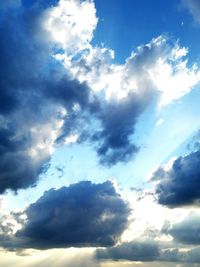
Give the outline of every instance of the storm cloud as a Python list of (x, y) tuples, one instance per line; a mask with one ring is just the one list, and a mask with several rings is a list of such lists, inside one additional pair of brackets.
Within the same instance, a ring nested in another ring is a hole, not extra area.
[(158, 244), (151, 242), (153, 241), (147, 242), (137, 241), (133, 242), (125, 243), (122, 244), (112, 248), (102, 249), (98, 249), (96, 252), (96, 257), (100, 259), (111, 259), (116, 261), (118, 260), (139, 261), (154, 261), (158, 259), (160, 254), (160, 250)]
[[(53, 44), (45, 39), (47, 34), (41, 26), (43, 8), (48, 6), (44, 1), (33, 1), (33, 3), (27, 1), (23, 1), (23, 7), (19, 8), (11, 8), (11, 4), (6, 6), (0, 10), (1, 14), (0, 37), (1, 35), (0, 52), (1, 61), (0, 66), (0, 120), (1, 124), (0, 133), (0, 153), (1, 157), (0, 166), (0, 193), (2, 193), (7, 189), (16, 190), (20, 188), (26, 188), (36, 183), (38, 176), (46, 170), (50, 159), (52, 150), (54, 145), (62, 134), (63, 125), (68, 124), (69, 128), (65, 132), (65, 136), (71, 133), (72, 128), (74, 127), (78, 112), (72, 116), (73, 110), (75, 105), (79, 105), (79, 118), (82, 108), (85, 109), (89, 100), (89, 90), (87, 86), (75, 80), (70, 79), (67, 73), (59, 63), (52, 58)], [(58, 2), (53, 0), (50, 4)]]
[(165, 242), (149, 240), (144, 241), (140, 240), (141, 241), (135, 240), (135, 241), (124, 243), (120, 245), (111, 248), (99, 249), (96, 250), (96, 258), (101, 261), (107, 261), (111, 260), (115, 261), (142, 262), (159, 262), (159, 264), (170, 262), (177, 263), (200, 263), (199, 251), (200, 253), (200, 246), (192, 249), (188, 249), (185, 251), (181, 251), (176, 245)]
[(178, 223), (174, 224), (169, 224), (168, 228), (164, 229), (164, 231), (166, 234), (170, 234), (175, 240), (177, 242), (184, 244), (196, 245), (200, 245), (200, 233), (199, 235), (200, 229), (200, 216), (196, 214), (190, 214), (182, 221)]
[(1, 245), (10, 249), (19, 248), (27, 248), (44, 249), (53, 248), (76, 247), (112, 246), (119, 240), (121, 235), (128, 225), (128, 217), (130, 213), (129, 206), (116, 191), (112, 183), (108, 181), (101, 184), (93, 184), (88, 181), (83, 181), (76, 184), (73, 184), (68, 187), (63, 187), (57, 190), (53, 189), (46, 191), (42, 197), (28, 207), (24, 213), (27, 217), (26, 221), (21, 230), (19, 230), (13, 235), (5, 234), (1, 235)]
[(156, 194), (158, 198), (158, 203), (164, 205), (171, 207), (183, 206), (190, 205), (199, 205), (200, 197), (199, 178), (200, 180), (200, 167), (199, 169), (200, 161), (200, 151), (196, 151), (188, 155), (177, 158), (173, 163), (171, 167), (165, 170), (164, 168), (160, 167), (153, 175), (152, 180), (156, 180), (159, 181), (156, 187)]
[(133, 93), (126, 98), (119, 101), (114, 100), (108, 103), (105, 103), (98, 111), (97, 116), (102, 123), (102, 129), (96, 132), (92, 137), (91, 140), (97, 143), (97, 152), (100, 158), (100, 162), (104, 165), (111, 166), (116, 163), (122, 161), (128, 161), (139, 149), (136, 145), (131, 142), (131, 137), (134, 133), (137, 120), (139, 116), (146, 107), (146, 102), (139, 100), (137, 95)]

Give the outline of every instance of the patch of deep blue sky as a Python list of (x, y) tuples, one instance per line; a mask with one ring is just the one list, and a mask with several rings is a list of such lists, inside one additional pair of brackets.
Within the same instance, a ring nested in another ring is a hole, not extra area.
[[(38, 1), (40, 6), (43, 8), (48, 8), (49, 6), (53, 6), (57, 4), (60, 1), (58, 0), (49, 0), (45, 1)], [(21, 1), (23, 6), (23, 7), (28, 8), (30, 8), (35, 5), (36, 1), (34, 0), (23, 0)]]

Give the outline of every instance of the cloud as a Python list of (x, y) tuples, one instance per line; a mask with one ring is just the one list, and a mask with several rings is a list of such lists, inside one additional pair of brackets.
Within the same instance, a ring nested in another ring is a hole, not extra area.
[(200, 228), (200, 216), (197, 214), (190, 214), (182, 221), (178, 223), (174, 224), (169, 224), (168, 227), (163, 231), (167, 234), (170, 234), (174, 239), (177, 242), (184, 244), (196, 245), (200, 245), (200, 234), (199, 236)]
[(155, 126), (158, 127), (159, 127), (164, 123), (164, 119), (163, 118), (159, 118), (161, 119), (157, 119), (159, 120), (157, 121)]
[(200, 246), (192, 249), (187, 249), (184, 251), (179, 250), (178, 248), (174, 248), (174, 246), (170, 247), (170, 245), (164, 242), (148, 240), (146, 241), (134, 241), (127, 243), (123, 243), (115, 247), (103, 249), (96, 249), (96, 255), (97, 259), (102, 260), (124, 261), (133, 262), (158, 262), (161, 264), (165, 261), (164, 267), (167, 262), (172, 262), (181, 264), (182, 263), (200, 263)]
[(114, 56), (114, 52), (110, 49), (97, 47), (93, 47), (89, 45), (81, 53), (77, 53), (71, 61), (67, 48), (63, 45), (63, 52), (55, 55), (68, 71), (81, 82), (86, 82), (95, 94), (100, 100), (94, 112), (100, 123), (99, 129), (93, 136), (91, 133), (92, 141), (96, 141), (97, 152), (100, 157), (100, 162), (109, 166), (117, 163), (129, 160), (138, 150), (137, 144), (132, 143), (132, 139), (135, 132), (135, 127), (140, 116), (151, 103), (156, 102), (160, 108), (178, 99), (191, 91), (193, 87), (197, 84), (200, 78), (199, 70), (194, 66), (189, 68), (186, 56), (188, 52), (186, 48), (182, 47), (176, 42), (165, 36), (161, 36), (154, 39), (149, 43), (138, 47), (126, 60), (125, 64), (120, 65), (112, 63)]
[[(1, 156), (0, 169), (0, 193), (4, 193), (8, 189), (16, 190), (35, 185), (40, 174), (44, 173), (48, 167), (53, 150), (59, 145), (65, 144), (70, 136), (77, 136), (77, 142), (89, 141), (96, 150), (101, 164), (108, 166), (129, 160), (140, 148), (132, 141), (137, 121), (146, 108), (160, 95), (160, 105), (165, 105), (189, 92), (199, 79), (199, 71), (194, 67), (188, 68), (186, 58), (187, 50), (163, 36), (153, 39), (149, 44), (141, 46), (129, 57), (123, 65), (113, 64), (114, 52), (110, 49), (99, 47), (93, 47), (91, 43), (97, 22), (96, 11), (93, 1), (57, 0), (46, 1), (42, 0), (33, 1), (23, 0), (19, 6), (13, 1), (15, 8), (9, 8), (11, 2), (1, 2), (7, 4), (7, 8), (0, 8), (1, 21), (0, 32), (1, 39), (0, 48), (0, 126), (0, 152)], [(165, 87), (169, 80), (169, 86)], [(177, 92), (174, 88), (179, 88)]]
[[(31, 38), (29, 30), (33, 29), (34, 12), (27, 12), (28, 16), (23, 12), (19, 18), (17, 14), (20, 11), (9, 10), (9, 16), (6, 11), (1, 13), (1, 22), (0, 33), (2, 41), (0, 45), (1, 68), (0, 77), (0, 118), (1, 122), (0, 137), (1, 135), (0, 146), (1, 159), (0, 168), (0, 193), (4, 192), (6, 189), (11, 188), (14, 190), (20, 188), (24, 188), (35, 183), (37, 177), (43, 170), (43, 164), (47, 163), (49, 159), (48, 147), (43, 149), (42, 148), (46, 133), (38, 130), (43, 123), (46, 124), (45, 114), (38, 117), (41, 106), (40, 96), (38, 88), (38, 82), (39, 70), (44, 61), (38, 59), (46, 57), (41, 50), (41, 46), (37, 48), (35, 42), (31, 42)], [(37, 149), (37, 145), (42, 147)], [(37, 154), (37, 158), (32, 155)]]
[(182, 251), (176, 248), (168, 249), (164, 250), (160, 257), (160, 261), (170, 262), (185, 263), (191, 263), (189, 264), (195, 263), (193, 264), (198, 263), (199, 265), (200, 261), (200, 249), (198, 246), (197, 248), (191, 249), (184, 251)]
[(173, 161), (172, 165), (166, 169), (162, 167), (158, 168), (156, 172), (152, 175), (152, 180), (156, 180), (159, 182), (156, 186), (156, 194), (158, 198), (158, 203), (164, 205), (171, 207), (183, 206), (188, 205), (199, 205), (200, 197), (199, 183), (200, 171), (199, 167), (200, 161), (200, 150), (192, 153), (186, 156), (182, 156)]
[[(33, 185), (37, 182), (39, 175), (46, 171), (53, 149), (62, 134), (62, 128), (66, 127), (70, 125), (65, 133), (65, 137), (70, 133), (78, 116), (81, 121), (81, 110), (86, 109), (89, 104), (89, 90), (86, 84), (82, 84), (76, 80), (70, 79), (65, 70), (52, 58), (53, 45), (47, 41), (47, 32), (42, 28), (41, 23), (43, 16), (43, 6), (47, 6), (44, 1), (35, 1), (33, 7), (19, 8), (6, 10), (6, 9), (1, 10), (1, 18), (0, 35), (2, 41), (0, 45), (0, 55), (1, 59), (0, 68), (0, 136), (0, 152), (1, 156), (0, 169), (0, 193), (2, 193), (7, 189), (17, 190), (21, 188), (26, 188)], [(79, 111), (74, 112), (74, 105), (79, 105)], [(22, 3), (26, 6), (26, 0)], [(56, 1), (47, 3), (51, 4)]]
[[(9, 249), (19, 248), (31, 248), (40, 249), (72, 247), (112, 246), (119, 240), (121, 235), (128, 225), (128, 218), (130, 209), (128, 205), (116, 191), (112, 183), (108, 181), (101, 184), (93, 184), (88, 181), (84, 181), (56, 190), (52, 189), (45, 192), (43, 196), (25, 210), (24, 214), (27, 218), (25, 223), (22, 228), (12, 235), (7, 230), (10, 226), (10, 224), (4, 227), (1, 237), (1, 245)], [(20, 215), (14, 217), (19, 221)]]
[(91, 46), (90, 43), (93, 37), (93, 33), (96, 27), (98, 20), (96, 16), (96, 10), (93, 1), (87, 0), (83, 1), (75, 0), (60, 0), (57, 5), (51, 8), (47, 9), (44, 15), (43, 22), (43, 26), (50, 34), (50, 40), (55, 43), (60, 47), (65, 50), (67, 56), (69, 61), (77, 54)]
[(134, 132), (134, 128), (138, 117), (146, 104), (139, 100), (137, 95), (133, 94), (129, 94), (131, 95), (125, 99), (123, 99), (119, 102), (114, 100), (104, 104), (97, 110), (96, 114), (100, 121), (102, 125), (102, 129), (101, 129), (91, 136), (91, 140), (97, 143), (97, 152), (100, 158), (100, 162), (105, 165), (112, 165), (118, 162), (122, 161), (128, 161), (138, 150), (137, 146), (131, 142), (131, 136)]
[[(131, 266), (138, 266), (138, 262), (123, 260), (115, 261), (111, 260), (105, 261), (99, 261), (100, 259), (95, 260), (93, 255), (93, 251), (86, 249), (77, 249), (72, 248), (68, 249), (55, 249), (44, 251), (27, 251), (27, 254), (20, 254), (16, 255), (15, 253), (2, 251), (0, 252), (1, 260), (1, 267), (10, 267), (14, 265), (18, 267), (45, 267), (51, 265), (62, 267), (68, 267), (73, 266), (78, 267), (82, 267), (86, 266), (91, 267), (108, 267)], [(172, 267), (176, 266), (183, 267), (199, 267), (199, 248), (190, 250), (189, 252), (180, 252), (178, 249), (166, 250), (163, 256), (163, 260), (156, 261), (150, 262), (140, 262), (141, 267)], [(182, 256), (182, 261), (177, 261), (179, 258), (180, 260)], [(169, 261), (165, 260), (169, 259)], [(174, 261), (171, 260), (174, 259)]]
[(112, 248), (102, 249), (98, 249), (96, 253), (97, 258), (102, 259), (107, 259), (118, 260), (139, 261), (152, 261), (157, 260), (160, 254), (158, 245), (156, 243), (148, 242), (131, 242), (127, 243), (124, 243), (118, 246)]
[(194, 21), (196, 21), (199, 25), (200, 21), (200, 2), (197, 0), (182, 0), (182, 3), (185, 8), (187, 8), (190, 13), (193, 17)]
[(69, 60), (68, 52), (57, 53), (55, 57), (64, 64), (65, 68), (75, 77), (81, 81), (86, 81), (95, 92), (102, 91), (105, 95), (107, 100), (114, 98), (119, 100), (128, 96), (132, 92), (137, 94), (142, 99), (145, 93), (151, 92), (160, 95), (158, 99), (157, 104), (161, 107), (165, 106), (189, 93), (192, 89), (200, 80), (200, 74), (199, 70), (195, 64), (189, 66), (187, 57), (189, 50), (185, 47), (181, 47), (179, 43), (168, 36), (161, 35), (160, 37), (154, 38), (147, 44), (139, 46), (126, 60), (125, 64), (113, 64), (114, 53), (111, 49), (98, 47), (89, 46), (87, 49), (83, 50), (81, 54), (77, 53), (73, 60)]
[(189, 249), (182, 251), (177, 248), (172, 247), (170, 248), (163, 248), (166, 244), (150, 240), (148, 241), (133, 241), (128, 243), (124, 243), (115, 247), (103, 249), (96, 249), (96, 258), (102, 261), (109, 260), (115, 261), (140, 262), (158, 262), (164, 266), (165, 266), (165, 262), (168, 263), (172, 262), (181, 264), (182, 263), (200, 263), (199, 251), (200, 253), (200, 247), (192, 248), (194, 249)]

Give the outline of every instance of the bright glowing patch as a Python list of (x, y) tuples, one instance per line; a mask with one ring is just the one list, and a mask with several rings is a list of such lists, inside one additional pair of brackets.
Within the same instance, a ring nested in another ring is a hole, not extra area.
[(45, 14), (44, 19), (44, 28), (52, 35), (52, 40), (63, 48), (69, 55), (74, 52), (76, 53), (88, 47), (91, 40), (93, 36), (93, 32), (96, 26), (97, 22), (96, 14), (94, 3), (90, 1), (68, 0), (61, 0), (57, 6), (49, 9)]

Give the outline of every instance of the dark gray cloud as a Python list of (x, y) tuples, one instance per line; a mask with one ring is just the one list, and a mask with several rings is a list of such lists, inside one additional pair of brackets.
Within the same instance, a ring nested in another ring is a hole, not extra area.
[(151, 241), (152, 242), (142, 242), (135, 241), (137, 242), (131, 242), (122, 244), (112, 248), (102, 249), (98, 249), (96, 252), (96, 257), (100, 259), (107, 259), (118, 260), (139, 261), (154, 261), (158, 259), (160, 254), (160, 250), (158, 244), (155, 243)]
[[(0, 9), (0, 34), (1, 38), (0, 49), (0, 127), (0, 153), (1, 157), (0, 166), (0, 193), (2, 193), (7, 189), (16, 190), (20, 188), (25, 188), (35, 184), (39, 175), (45, 171), (48, 165), (51, 155), (50, 151), (53, 145), (62, 133), (62, 129), (58, 125), (64, 120), (69, 126), (65, 132), (65, 136), (71, 132), (73, 127), (76, 127), (76, 119), (81, 116), (81, 110), (86, 109), (89, 98), (89, 89), (85, 84), (81, 84), (75, 80), (70, 80), (66, 72), (51, 56), (54, 48), (51, 43), (47, 43), (46, 38), (47, 33), (39, 26), (44, 6), (47, 7), (47, 1), (23, 1), (23, 7), (12, 9)], [(79, 112), (72, 116), (73, 108), (76, 103), (80, 107)], [(67, 116), (63, 115), (63, 109), (68, 112)], [(48, 1), (49, 6), (57, 1)], [(54, 139), (55, 131), (57, 136)]]
[(56, 190), (52, 189), (45, 192), (43, 196), (25, 210), (27, 220), (21, 230), (17, 231), (15, 235), (11, 236), (8, 234), (1, 235), (1, 245), (10, 249), (19, 248), (31, 248), (42, 249), (66, 247), (82, 247), (105, 246), (112, 246), (118, 241), (122, 233), (126, 228), (128, 224), (128, 218), (130, 211), (129, 206), (116, 191), (111, 182), (108, 181), (101, 184), (92, 184), (88, 180)]
[(182, 251), (175, 247), (163, 242), (148, 240), (150, 241), (133, 241), (128, 243), (124, 243), (115, 247), (103, 249), (96, 249), (96, 259), (101, 260), (127, 261), (134, 262), (138, 261), (145, 262), (159, 262), (163, 262), (186, 263), (200, 263), (200, 246), (193, 249), (189, 249), (185, 251)]
[[(138, 119), (147, 107), (158, 97), (158, 93), (155, 89), (155, 86), (149, 76), (148, 70), (157, 63), (158, 57), (162, 55), (161, 46), (156, 42), (152, 41), (148, 46), (146, 45), (139, 47), (137, 51), (128, 58), (124, 66), (123, 81), (121, 86), (124, 87), (125, 93), (127, 89), (125, 84), (130, 84), (129, 92), (126, 97), (118, 99), (114, 97), (107, 102), (106, 101), (102, 102), (94, 112), (101, 124), (102, 128), (93, 135), (91, 140), (97, 142), (97, 152), (100, 158), (100, 163), (104, 165), (111, 166), (119, 162), (127, 162), (138, 152), (139, 148), (136, 143), (133, 142), (133, 137)], [(131, 86), (135, 86), (136, 82), (138, 89), (134, 90)], [(170, 49), (163, 46), (163, 51)], [(120, 92), (116, 91), (116, 95)]]
[(112, 165), (118, 162), (123, 161), (128, 161), (134, 153), (138, 152), (138, 147), (131, 142), (131, 136), (133, 135), (136, 122), (138, 117), (143, 109), (142, 101), (138, 101), (138, 96), (130, 93), (130, 96), (118, 102), (113, 101), (100, 107), (98, 111), (97, 116), (102, 123), (102, 130), (95, 133), (92, 137), (92, 141), (97, 142), (97, 152), (100, 158), (100, 162), (105, 165)]
[(177, 242), (185, 244), (198, 245), (200, 245), (200, 216), (198, 215), (193, 215), (195, 214), (191, 215), (190, 215), (187, 217), (182, 221), (178, 223), (170, 225), (170, 224), (164, 229), (163, 230), (166, 234), (170, 234), (174, 239)]
[[(41, 173), (43, 164), (48, 162), (50, 156), (44, 152), (40, 160), (34, 162), (28, 152), (28, 147), (32, 147), (33, 142), (29, 128), (40, 124), (36, 118), (35, 114), (39, 108), (41, 101), (38, 102), (39, 96), (36, 84), (39, 80), (33, 78), (38, 76), (40, 65), (39, 58), (44, 55), (41, 51), (41, 47), (37, 47), (30, 39), (31, 19), (35, 17), (34, 13), (26, 14), (19, 10), (8, 10), (1, 13), (1, 19), (0, 34), (1, 38), (0, 49), (0, 56), (1, 60), (0, 67), (0, 118), (1, 122), (0, 137), (0, 152), (1, 156), (0, 167), (0, 194), (9, 188), (15, 189), (24, 188), (35, 183), (39, 173)], [(18, 17), (18, 12), (23, 13)], [(33, 114), (33, 105), (35, 108)]]
[(177, 158), (173, 163), (172, 167), (167, 170), (161, 167), (154, 173), (152, 179), (160, 181), (156, 187), (156, 192), (158, 199), (158, 204), (166, 205), (170, 207), (182, 206), (187, 205), (195, 205), (199, 204), (200, 198), (200, 190), (199, 186), (200, 178), (200, 151), (196, 151), (186, 156)]

